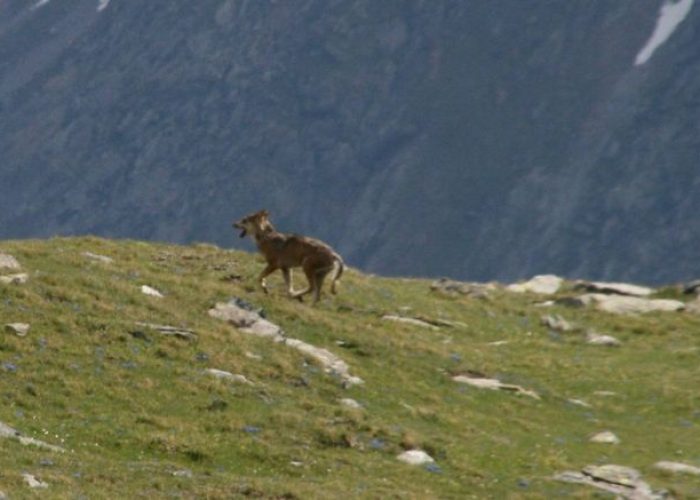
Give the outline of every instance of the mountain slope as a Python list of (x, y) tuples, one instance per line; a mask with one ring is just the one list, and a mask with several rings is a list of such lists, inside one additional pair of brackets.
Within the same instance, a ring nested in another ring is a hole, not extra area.
[[(26, 284), (0, 285), (0, 357), (0, 422), (30, 437), (66, 449), (61, 452), (7, 438), (0, 424), (0, 490), (13, 499), (31, 495), (23, 473), (47, 484), (46, 493), (53, 497), (130, 498), (145, 496), (303, 498), (354, 497), (448, 498), (561, 497), (589, 497), (593, 489), (552, 480), (554, 474), (595, 464), (618, 464), (638, 468), (654, 489), (666, 488), (681, 499), (700, 495), (700, 479), (658, 471), (653, 465), (661, 459), (700, 465), (698, 434), (700, 404), (696, 389), (699, 316), (686, 312), (623, 316), (557, 305), (546, 309), (533, 305), (549, 297), (514, 293), (492, 286), (473, 296), (432, 292), (427, 281), (371, 277), (350, 269), (344, 277), (339, 295), (312, 307), (284, 297), (281, 277), (271, 280), (272, 292), (267, 296), (251, 285), (261, 265), (254, 256), (206, 245), (179, 246), (87, 238), (58, 238), (45, 241), (2, 241), (0, 253), (14, 255), (22, 270), (0, 269), (0, 276), (21, 271), (29, 275)], [(284, 328), (288, 341), (276, 343), (208, 315), (208, 310), (235, 297), (263, 310), (266, 319)], [(339, 356), (364, 383), (347, 387), (310, 354), (296, 349), (292, 337)], [(507, 391), (486, 390), (459, 383), (458, 377), (491, 377), (509, 385)], [(428, 452), (436, 462), (420, 466), (406, 465), (395, 458), (403, 451), (419, 449)], [(586, 329), (614, 335), (623, 343), (619, 348), (585, 344)], [(541, 316), (557, 314), (580, 329), (566, 333), (541, 325)], [(609, 429), (622, 441), (616, 445), (589, 442), (591, 436)], [(145, 324), (171, 326), (192, 332), (181, 338)], [(27, 335), (14, 334), (5, 323), (29, 323)], [(244, 376), (230, 380), (214, 378), (209, 368)], [(428, 324), (389, 321), (386, 314), (432, 322)], [(161, 298), (141, 293), (144, 284), (163, 292)], [(569, 282), (555, 297), (576, 295)], [(362, 407), (348, 406), (350, 397)]]
[(230, 245), (234, 240), (227, 229), (232, 218), (266, 206), (282, 229), (315, 235), (331, 242), (355, 265), (371, 271), (407, 275), (445, 275), (475, 279), (514, 279), (549, 270), (565, 275), (657, 282), (677, 281), (699, 273), (694, 251), (698, 243), (697, 125), (695, 99), (699, 84), (695, 51), (699, 14), (696, 6), (643, 64), (634, 64), (653, 32), (663, 3), (658, 0), (627, 0), (615, 2), (501, 0), (496, 2), (406, 1), (291, 1), (110, 2), (102, 11), (94, 0), (51, 1), (36, 8), (21, 0), (7, 0), (0, 5), (0, 146), (5, 156), (0, 167), (0, 237), (23, 237), (86, 233), (184, 242), (207, 241)]

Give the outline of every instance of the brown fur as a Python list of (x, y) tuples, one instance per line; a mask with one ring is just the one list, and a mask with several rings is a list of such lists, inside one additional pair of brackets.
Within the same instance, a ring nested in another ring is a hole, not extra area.
[[(258, 248), (267, 261), (267, 265), (258, 278), (261, 287), (267, 293), (266, 277), (278, 269), (282, 272), (289, 296), (301, 300), (306, 293), (313, 293), (314, 303), (318, 302), (324, 280), (331, 271), (338, 266), (331, 283), (331, 293), (336, 294), (336, 283), (342, 275), (344, 268), (344, 263), (342, 259), (330, 246), (319, 240), (299, 235), (282, 233), (278, 232), (269, 221), (269, 213), (265, 210), (261, 210), (233, 223), (233, 227), (242, 230), (240, 237), (250, 235), (255, 241)], [(293, 267), (302, 267), (308, 281), (308, 287), (301, 291), (294, 291), (292, 283), (292, 271)]]

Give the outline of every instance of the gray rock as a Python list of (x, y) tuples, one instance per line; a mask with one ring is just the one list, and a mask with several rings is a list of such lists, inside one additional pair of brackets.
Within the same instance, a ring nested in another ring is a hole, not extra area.
[(656, 463), (655, 462), (654, 467), (660, 470), (673, 473), (689, 474), (692, 475), (700, 476), (700, 467), (695, 466), (687, 464), (677, 462), (665, 461), (660, 461)]
[(30, 325), (25, 323), (10, 323), (5, 325), (5, 329), (7, 332), (14, 333), (18, 336), (22, 337), (26, 336), (30, 328)]
[(526, 282), (509, 285), (505, 288), (509, 291), (517, 293), (524, 293), (528, 292), (546, 295), (554, 294), (559, 290), (564, 280), (558, 276), (552, 275), (537, 275)]
[(0, 284), (4, 284), (8, 285), (13, 284), (26, 284), (30, 276), (26, 273), (19, 273), (16, 274), (0, 276)]
[(0, 269), (20, 270), (21, 268), (19, 262), (11, 255), (0, 252)]
[(595, 293), (643, 297), (647, 297), (655, 292), (652, 288), (630, 284), (609, 282), (596, 282), (582, 281), (583, 280), (575, 282), (575, 288), (585, 290), (589, 292)]
[(541, 317), (541, 323), (552, 330), (560, 332), (569, 332), (573, 331), (577, 328), (562, 317), (558, 315), (547, 315)]
[(602, 311), (618, 314), (641, 314), (658, 311), (663, 312), (670, 312), (683, 310), (686, 307), (684, 303), (676, 300), (666, 299), (648, 299), (637, 297), (616, 295), (594, 294), (585, 294), (578, 298), (583, 305), (590, 306)]

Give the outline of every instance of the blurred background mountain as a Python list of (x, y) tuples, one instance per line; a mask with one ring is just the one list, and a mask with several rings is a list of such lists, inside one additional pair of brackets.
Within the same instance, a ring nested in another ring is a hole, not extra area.
[(353, 266), (385, 274), (511, 280), (547, 271), (577, 277), (656, 283), (675, 281), (700, 275), (700, 7), (691, 0), (219, 0), (0, 0), (0, 239), (83, 234), (183, 242), (205, 241), (248, 248), (230, 228), (231, 220), (259, 208), (267, 207), (279, 229), (313, 235), (332, 243)]

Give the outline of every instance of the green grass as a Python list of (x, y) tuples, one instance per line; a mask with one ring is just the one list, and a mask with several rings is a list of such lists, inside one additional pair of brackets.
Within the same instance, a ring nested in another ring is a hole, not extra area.
[[(22, 338), (3, 332), (0, 336), (0, 420), (30, 436), (65, 447), (69, 452), (56, 453), (0, 439), (0, 489), (11, 498), (261, 497), (266, 498), (518, 498), (592, 497), (593, 490), (550, 480), (555, 473), (595, 463), (616, 463), (638, 468), (654, 488), (666, 488), (680, 498), (700, 497), (700, 479), (657, 472), (651, 465), (660, 459), (700, 464), (700, 363), (700, 317), (677, 312), (625, 318), (583, 309), (535, 307), (538, 297), (496, 291), (486, 300), (432, 293), (426, 280), (380, 278), (347, 271), (337, 297), (326, 296), (316, 308), (284, 297), (281, 276), (271, 277), (272, 293), (265, 296), (253, 285), (262, 264), (257, 256), (207, 245), (179, 246), (90, 238), (59, 238), (46, 241), (0, 241), (0, 250), (15, 255), (31, 278), (26, 285), (0, 286), (0, 323), (30, 322), (30, 334)], [(294, 337), (328, 349), (343, 358), (366, 384), (347, 389), (296, 350), (245, 334), (206, 314), (211, 306), (237, 296), (265, 309), (268, 318)], [(620, 338), (622, 348), (585, 346), (581, 334), (552, 334), (539, 323), (541, 315), (557, 313), (575, 324)], [(470, 388), (452, 382), (451, 375), (473, 370), (540, 392), (542, 400)], [(437, 331), (381, 320), (382, 314), (399, 313), (464, 323)], [(136, 321), (187, 327), (197, 332), (197, 342), (165, 337), (137, 326)], [(438, 469), (408, 466), (396, 460), (397, 453), (417, 446), (436, 458)], [(208, 367), (243, 374), (255, 384), (250, 387), (217, 380), (202, 373)], [(591, 434), (612, 429), (623, 442), (615, 446), (589, 443)], [(47, 491), (31, 491), (23, 482), (21, 473), (30, 472), (51, 485)], [(142, 295), (140, 285), (154, 286), (165, 294), (163, 300)], [(113, 264), (92, 261), (81, 254), (86, 251), (113, 257)], [(345, 396), (358, 400), (366, 408), (358, 411), (338, 404)], [(570, 398), (586, 400), (590, 409), (569, 403)], [(223, 279), (233, 273), (243, 277), (237, 282)], [(613, 396), (597, 396), (595, 391), (615, 391)]]

